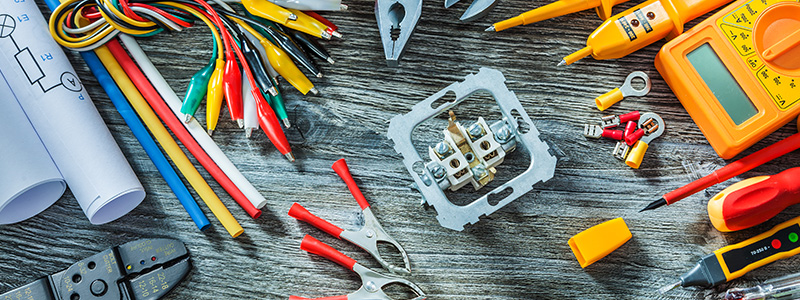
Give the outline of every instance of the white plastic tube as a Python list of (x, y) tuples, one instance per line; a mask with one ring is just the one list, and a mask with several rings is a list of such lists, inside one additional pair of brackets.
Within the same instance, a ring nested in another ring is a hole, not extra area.
[[(188, 123), (183, 123), (186, 128), (199, 144), (256, 208), (260, 209), (264, 207), (267, 201), (241, 173), (226, 156), (206, 132), (197, 120), (193, 119)], [(180, 112), (181, 101), (149, 59), (135, 39), (125, 34), (120, 34), (120, 39), (140, 68), (164, 100), (170, 107), (175, 115), (180, 118), (184, 115)]]

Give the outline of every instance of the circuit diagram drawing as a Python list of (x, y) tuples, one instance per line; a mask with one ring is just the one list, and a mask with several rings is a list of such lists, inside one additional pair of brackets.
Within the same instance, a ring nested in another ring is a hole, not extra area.
[[(11, 41), (14, 45), (16, 50), (14, 57), (20, 68), (27, 78), (28, 82), (32, 85), (38, 85), (44, 93), (61, 86), (70, 91), (79, 92), (82, 90), (82, 86), (76, 75), (71, 72), (62, 72), (58, 80), (47, 79), (48, 75), (42, 69), (40, 62), (45, 62), (53, 59), (52, 53), (43, 53), (35, 56), (29, 47), (25, 46), (21, 48), (17, 41), (13, 36), (17, 23), (16, 18), (8, 14), (0, 14), (0, 40), (7, 39)], [(29, 17), (25, 14), (16, 17), (21, 21), (28, 21)], [(55, 82), (48, 86), (45, 81)]]

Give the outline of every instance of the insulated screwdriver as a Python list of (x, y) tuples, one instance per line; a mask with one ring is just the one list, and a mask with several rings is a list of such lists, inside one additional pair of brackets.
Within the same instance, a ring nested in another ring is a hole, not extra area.
[(739, 243), (721, 248), (703, 257), (694, 268), (680, 277), (680, 281), (660, 288), (659, 292), (663, 293), (678, 286), (686, 287), (693, 286), (711, 287), (731, 280), (740, 277), (749, 271), (778, 260), (790, 257), (800, 252), (800, 216), (781, 224), (764, 233)]
[(665, 205), (669, 205), (718, 183), (725, 181), (733, 177), (741, 174), (776, 158), (800, 148), (800, 132), (765, 148), (727, 165), (707, 175), (684, 186), (663, 195), (662, 198), (653, 201), (640, 211), (651, 210)]
[(770, 219), (789, 206), (800, 203), (800, 167), (796, 167), (771, 176), (761, 176), (749, 178), (734, 184), (723, 190), (708, 201), (708, 211), (709, 217), (714, 227), (723, 232), (735, 231), (752, 227)]

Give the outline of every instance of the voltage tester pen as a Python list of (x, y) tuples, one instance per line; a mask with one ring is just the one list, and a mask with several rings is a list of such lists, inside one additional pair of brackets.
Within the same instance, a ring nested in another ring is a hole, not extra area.
[(752, 270), (775, 261), (792, 256), (800, 252), (800, 216), (774, 227), (768, 231), (739, 243), (721, 248), (701, 258), (696, 266), (680, 277), (679, 281), (661, 288), (659, 292), (663, 293), (678, 286), (687, 287), (692, 286), (711, 287), (739, 277)]

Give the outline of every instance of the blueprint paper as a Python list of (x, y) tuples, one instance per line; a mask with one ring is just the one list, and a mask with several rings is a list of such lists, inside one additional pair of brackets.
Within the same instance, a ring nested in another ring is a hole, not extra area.
[(144, 198), (146, 193), (124, 157), (61, 49), (52, 38), (47, 29), (47, 23), (33, 0), (0, 1), (0, 68), (18, 101), (84, 212), (92, 224), (102, 224), (119, 218), (137, 206)]
[(57, 168), (16, 99), (16, 98), (0, 73), (0, 140), (3, 144), (0, 148), (0, 224), (6, 224), (15, 223), (29, 218), (41, 212), (57, 201), (62, 195), (66, 188), (66, 184)]

